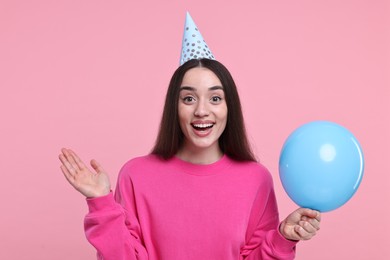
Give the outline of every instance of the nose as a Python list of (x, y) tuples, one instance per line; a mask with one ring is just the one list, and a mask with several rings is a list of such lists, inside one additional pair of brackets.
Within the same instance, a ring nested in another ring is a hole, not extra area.
[(197, 104), (196, 109), (195, 107), (194, 115), (198, 117), (204, 117), (209, 115), (209, 108), (207, 102), (200, 100)]

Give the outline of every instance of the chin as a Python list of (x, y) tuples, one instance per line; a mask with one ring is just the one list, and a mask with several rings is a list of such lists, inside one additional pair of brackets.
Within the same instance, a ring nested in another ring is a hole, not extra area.
[(217, 145), (218, 147), (218, 142), (200, 142), (194, 141), (196, 142), (192, 142), (192, 146), (198, 149), (203, 149), (207, 150), (208, 149), (212, 149), (216, 147)]

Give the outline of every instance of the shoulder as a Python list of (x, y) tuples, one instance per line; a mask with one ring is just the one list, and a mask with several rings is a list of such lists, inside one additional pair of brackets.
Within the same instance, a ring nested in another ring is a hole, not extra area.
[(272, 184), (273, 181), (272, 176), (270, 172), (267, 167), (262, 164), (258, 162), (252, 161), (245, 161), (243, 162), (230, 159), (231, 161), (232, 169), (235, 171), (239, 172), (242, 176), (246, 176), (252, 180), (258, 182), (256, 183), (261, 183)]
[(148, 154), (148, 155), (141, 156), (133, 158), (126, 162), (122, 167), (120, 171), (120, 176), (126, 175), (125, 176), (137, 174), (139, 172), (146, 172), (151, 170), (152, 168), (155, 172), (155, 170), (163, 165), (165, 161), (161, 158), (157, 156), (152, 154)]

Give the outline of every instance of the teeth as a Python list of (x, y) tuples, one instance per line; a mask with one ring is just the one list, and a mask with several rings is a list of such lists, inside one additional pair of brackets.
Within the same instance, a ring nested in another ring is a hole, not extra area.
[(208, 128), (213, 126), (213, 124), (193, 124), (194, 127), (199, 128)]

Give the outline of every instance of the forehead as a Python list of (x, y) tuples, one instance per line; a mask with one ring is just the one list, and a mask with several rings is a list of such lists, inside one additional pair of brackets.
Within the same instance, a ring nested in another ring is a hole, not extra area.
[(189, 70), (185, 73), (182, 82), (181, 86), (202, 87), (207, 87), (207, 88), (215, 86), (222, 86), (222, 85), (219, 79), (215, 74), (215, 73), (210, 70), (206, 68), (198, 67)]

